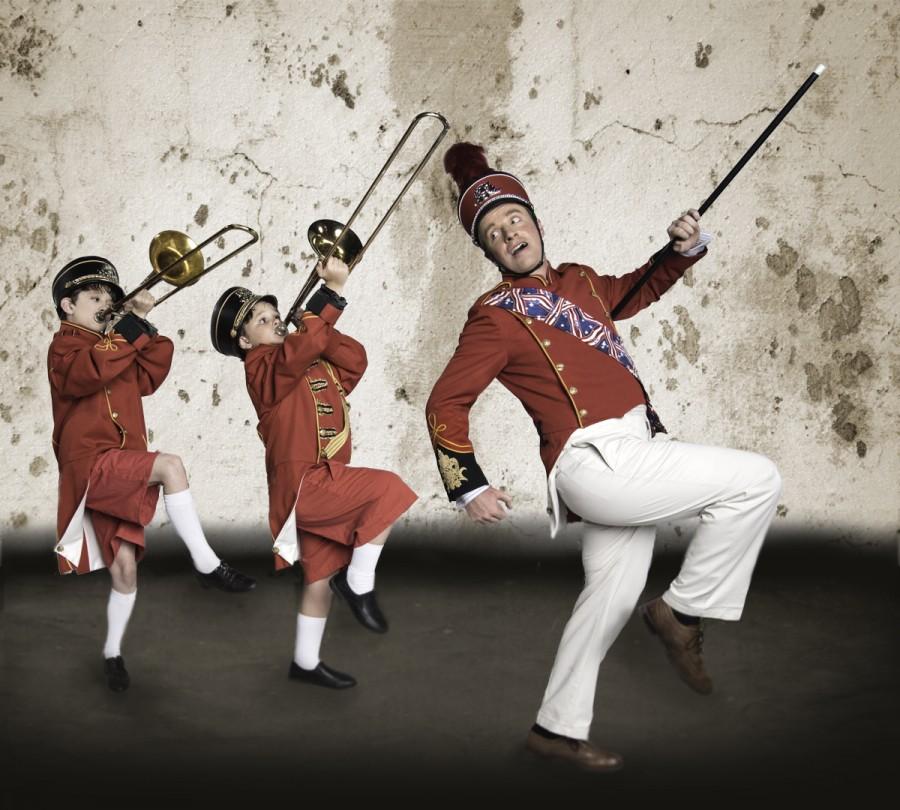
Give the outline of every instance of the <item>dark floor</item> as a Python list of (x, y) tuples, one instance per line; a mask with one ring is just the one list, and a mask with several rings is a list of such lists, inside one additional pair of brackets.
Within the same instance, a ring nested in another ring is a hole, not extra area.
[[(893, 780), (900, 746), (900, 575), (892, 548), (850, 549), (812, 537), (766, 545), (741, 623), (709, 622), (705, 655), (717, 689), (709, 698), (692, 694), (671, 672), (661, 649), (636, 618), (629, 623), (601, 670), (592, 738), (625, 754), (624, 772), (598, 777), (532, 759), (521, 745), (538, 706), (559, 637), (581, 583), (577, 551), (504, 559), (495, 545), (489, 554), (430, 552), (399, 538), (382, 559), (377, 586), (392, 632), (376, 637), (355, 624), (342, 603), (334, 606), (323, 646), (323, 660), (358, 677), (358, 688), (336, 693), (287, 681), (293, 646), (296, 579), (268, 574), (268, 560), (258, 556), (238, 561), (260, 580), (256, 592), (234, 596), (200, 589), (183, 554), (149, 556), (141, 568), (138, 600), (124, 647), (133, 687), (121, 695), (107, 691), (101, 671), (108, 575), (57, 577), (51, 555), (7, 555), (3, 566), (2, 655), (3, 775), (0, 798), (9, 807), (31, 808), (74, 800), (93, 807), (257, 805), (276, 796), (294, 804), (329, 791), (337, 799), (408, 794), (420, 798), (555, 799), (614, 794), (633, 805), (681, 798), (695, 805), (715, 790), (733, 795), (820, 796), (851, 791), (858, 799)], [(668, 551), (655, 558), (646, 594), (657, 595), (677, 570), (680, 554)]]

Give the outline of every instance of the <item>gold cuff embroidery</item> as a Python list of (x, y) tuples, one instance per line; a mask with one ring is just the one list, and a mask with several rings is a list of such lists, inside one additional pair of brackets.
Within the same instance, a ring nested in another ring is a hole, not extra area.
[(467, 467), (461, 467), (458, 460), (449, 456), (438, 449), (437, 452), (440, 473), (446, 488), (451, 491), (456, 490), (463, 482), (468, 480), (465, 475)]

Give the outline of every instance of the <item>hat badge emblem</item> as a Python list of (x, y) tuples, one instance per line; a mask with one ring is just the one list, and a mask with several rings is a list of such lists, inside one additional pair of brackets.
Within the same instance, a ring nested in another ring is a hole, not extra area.
[(476, 206), (480, 206), (490, 198), (500, 193), (500, 189), (489, 182), (485, 182), (476, 187), (474, 194), (474, 201)]

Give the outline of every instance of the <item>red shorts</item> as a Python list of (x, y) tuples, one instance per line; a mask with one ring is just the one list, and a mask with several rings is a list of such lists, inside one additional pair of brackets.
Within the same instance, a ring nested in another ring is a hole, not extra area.
[(416, 500), (416, 495), (395, 473), (371, 468), (350, 467), (335, 461), (309, 470), (303, 479), (296, 508), (296, 516), (301, 559), (306, 582), (313, 582), (327, 577), (349, 564), (353, 549), (370, 541), (395, 522)]
[(159, 486), (149, 484), (154, 462), (158, 453), (146, 451), (108, 450), (98, 457), (91, 471), (86, 504), (98, 540), (105, 566), (111, 565), (122, 541), (134, 544), (136, 560), (140, 560), (144, 553), (144, 528), (154, 516), (159, 494)]

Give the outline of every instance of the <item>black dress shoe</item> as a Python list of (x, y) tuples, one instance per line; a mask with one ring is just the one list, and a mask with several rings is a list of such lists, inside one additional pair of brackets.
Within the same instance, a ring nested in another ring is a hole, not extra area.
[(332, 577), (329, 583), (332, 591), (344, 599), (348, 604), (355, 618), (366, 628), (377, 633), (386, 633), (388, 629), (388, 623), (377, 603), (374, 590), (363, 594), (358, 594), (353, 591), (347, 580), (347, 568), (345, 567)]
[(111, 690), (115, 692), (121, 692), (127, 690), (130, 684), (130, 678), (124, 664), (122, 655), (105, 659), (104, 667), (108, 685)]
[(230, 566), (222, 560), (217, 568), (209, 573), (205, 574), (195, 570), (195, 574), (203, 587), (208, 588), (212, 586), (227, 592), (245, 592), (254, 589), (256, 584), (254, 579), (243, 574)]
[(351, 675), (337, 671), (320, 662), (315, 669), (309, 670), (302, 668), (292, 661), (289, 670), (289, 678), (312, 684), (334, 689), (345, 689), (355, 686), (357, 682)]

